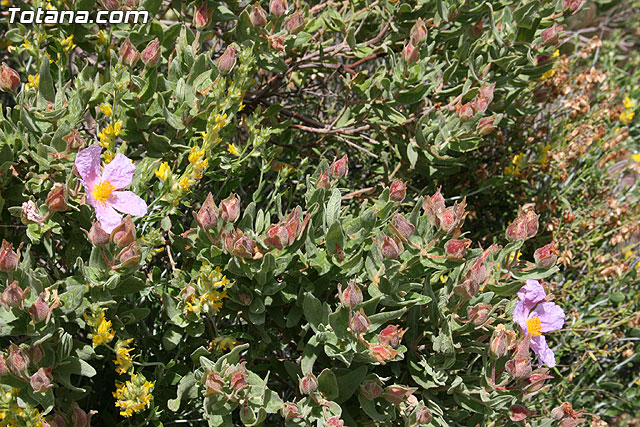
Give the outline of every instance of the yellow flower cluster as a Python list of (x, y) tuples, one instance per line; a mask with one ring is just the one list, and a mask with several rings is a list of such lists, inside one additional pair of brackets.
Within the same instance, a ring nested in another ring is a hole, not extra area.
[(212, 340), (210, 349), (211, 348), (217, 347), (219, 351), (230, 350), (235, 347), (237, 343), (233, 337), (227, 336), (218, 336)]
[(22, 404), (18, 404), (18, 394), (21, 390), (17, 388), (8, 389), (0, 386), (0, 426), (17, 427), (19, 426), (38, 427), (48, 426), (37, 408), (32, 408), (28, 403), (22, 402)]
[(111, 148), (115, 143), (115, 137), (119, 135), (121, 131), (121, 127), (122, 123), (118, 121), (114, 124), (110, 124), (100, 132), (98, 134), (99, 140), (99, 145), (105, 148)]
[(120, 415), (126, 417), (132, 416), (134, 412), (139, 412), (150, 406), (151, 392), (154, 387), (154, 383), (147, 381), (145, 377), (140, 374), (132, 374), (130, 380), (123, 383), (116, 383), (116, 391), (112, 394), (117, 400), (114, 405), (120, 409)]
[(634, 110), (638, 103), (627, 95), (623, 100), (623, 104), (625, 108), (623, 112), (620, 113), (619, 120), (625, 124), (629, 124), (633, 119), (635, 115), (635, 111)]
[(101, 104), (99, 108), (100, 108), (100, 111), (108, 117), (110, 117), (113, 115), (113, 111), (111, 106), (108, 104)]
[(526, 161), (524, 158), (524, 153), (520, 153), (516, 155), (515, 155), (512, 161), (513, 166), (507, 166), (505, 169), (505, 174), (510, 175), (519, 175), (520, 173), (520, 169), (525, 167), (526, 165)]
[(71, 50), (77, 46), (73, 43), (73, 40), (74, 36), (72, 33), (70, 36), (66, 38), (61, 41), (61, 44), (65, 52), (67, 52)]
[(127, 340), (118, 340), (115, 349), (116, 355), (116, 359), (114, 362), (118, 367), (116, 368), (116, 372), (121, 375), (128, 372), (132, 366), (132, 358), (129, 353), (135, 349), (133, 347), (129, 348), (129, 344), (134, 340), (131, 338)]
[(171, 172), (171, 170), (168, 164), (168, 162), (163, 162), (154, 172), (156, 173), (155, 174), (160, 180), (165, 181), (167, 180)]
[(222, 299), (227, 298), (227, 293), (224, 288), (230, 283), (228, 279), (222, 273), (221, 269), (217, 265), (214, 269), (208, 262), (204, 262), (199, 275), (196, 280), (197, 292), (192, 294), (185, 300), (186, 310), (191, 312), (210, 311), (214, 311), (218, 312), (222, 306)]
[(228, 145), (227, 151), (233, 155), (238, 156), (240, 155), (240, 153), (236, 147), (235, 144), (232, 143)]
[(106, 320), (104, 311), (101, 308), (100, 311), (91, 315), (84, 313), (84, 316), (87, 322), (92, 328), (92, 333), (91, 335), (94, 348), (100, 345), (110, 342), (115, 337), (115, 332), (112, 328), (112, 322)]
[(29, 88), (37, 88), (39, 85), (39, 75), (38, 73), (34, 75), (28, 75), (27, 79), (28, 81), (26, 85)]
[[(542, 81), (546, 80), (552, 77), (555, 73), (555, 68), (554, 70), (553, 68), (549, 70), (542, 75), (539, 80)], [(553, 54), (552, 57), (552, 59), (557, 59), (555, 58), (559, 57), (559, 50), (556, 49)]]

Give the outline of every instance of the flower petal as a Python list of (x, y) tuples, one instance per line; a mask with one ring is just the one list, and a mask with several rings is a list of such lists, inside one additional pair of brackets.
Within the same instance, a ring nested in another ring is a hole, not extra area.
[(530, 310), (526, 303), (522, 301), (518, 301), (513, 311), (513, 320), (520, 326), (523, 331), (523, 333), (527, 334), (527, 325), (526, 323), (528, 319)]
[(553, 352), (549, 347), (546, 342), (546, 338), (542, 335), (534, 337), (532, 336), (530, 345), (532, 350), (538, 355), (539, 361), (539, 367), (542, 367), (543, 363), (550, 368), (552, 368), (556, 366), (555, 356)]
[(101, 226), (106, 233), (109, 234), (121, 223), (122, 219), (122, 215), (118, 214), (109, 203), (103, 203), (95, 202), (94, 207), (96, 212), (96, 216)]
[(101, 147), (97, 145), (92, 145), (78, 152), (75, 161), (75, 166), (81, 178), (85, 185), (90, 187), (100, 176), (100, 161)]
[(124, 155), (119, 152), (113, 159), (112, 161), (105, 166), (102, 178), (105, 181), (109, 181), (115, 189), (121, 189), (131, 184), (134, 172), (135, 172), (135, 167), (132, 161)]
[(535, 280), (527, 280), (525, 285), (521, 287), (517, 294), (518, 298), (526, 303), (531, 304), (535, 304), (543, 300), (546, 296), (545, 290), (539, 282)]
[(147, 206), (144, 200), (131, 191), (115, 191), (111, 199), (109, 199), (109, 204), (119, 211), (128, 214), (139, 217), (144, 216), (147, 212)]
[(545, 302), (540, 304), (532, 311), (531, 316), (536, 316), (540, 319), (541, 325), (541, 332), (549, 332), (558, 330), (562, 328), (565, 320), (565, 312), (557, 304), (550, 302)]

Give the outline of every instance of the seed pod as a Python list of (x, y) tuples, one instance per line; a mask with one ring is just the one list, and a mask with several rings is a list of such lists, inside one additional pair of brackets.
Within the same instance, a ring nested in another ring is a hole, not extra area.
[(125, 267), (137, 264), (139, 262), (141, 255), (139, 246), (134, 242), (121, 250), (117, 257), (120, 262), (120, 267)]
[(414, 46), (418, 46), (424, 42), (427, 38), (428, 32), (425, 24), (422, 18), (418, 18), (411, 30), (410, 35), (410, 39)]
[(347, 155), (345, 155), (339, 159), (334, 161), (330, 168), (330, 173), (333, 178), (343, 178), (347, 176), (348, 172), (348, 159)]
[(99, 246), (106, 245), (110, 240), (110, 236), (102, 228), (99, 221), (94, 221), (93, 225), (88, 233), (88, 238), (91, 243), (95, 246)]
[(471, 307), (467, 307), (467, 314), (468, 320), (474, 324), (475, 326), (479, 326), (485, 323), (487, 319), (488, 315), (491, 310), (492, 306), (489, 304), (479, 303)]
[(240, 212), (240, 198), (235, 194), (231, 194), (225, 199), (221, 202), (220, 206), (220, 210), (219, 214), (222, 219), (227, 222), (233, 223), (239, 218)]
[(389, 226), (390, 231), (392, 235), (401, 241), (406, 243), (410, 237), (414, 232), (415, 228), (406, 218), (398, 213), (395, 213)]
[(208, 1), (207, 0), (203, 0), (202, 4), (196, 11), (193, 18), (193, 23), (196, 28), (200, 30), (208, 26), (211, 21), (212, 14), (208, 11), (207, 5)]
[(495, 116), (490, 116), (492, 117), (484, 117), (479, 120), (478, 123), (476, 127), (477, 132), (481, 135), (486, 135), (494, 131), (496, 127), (494, 125), (495, 120)]
[(298, 406), (294, 403), (290, 402), (285, 402), (282, 408), (281, 409), (281, 413), (282, 417), (286, 420), (291, 420), (295, 418), (300, 418), (302, 417), (299, 410)]
[(391, 184), (389, 188), (390, 195), (390, 199), (397, 202), (402, 202), (406, 196), (406, 185), (403, 181), (399, 179), (395, 179)]
[(158, 63), (161, 57), (161, 49), (159, 44), (159, 40), (156, 36), (156, 38), (148, 44), (146, 48), (142, 51), (141, 56), (141, 60), (149, 67), (155, 67)]
[(236, 61), (236, 50), (233, 45), (228, 45), (222, 55), (217, 59), (216, 64), (218, 69), (221, 74), (227, 74), (234, 68)]
[(464, 257), (467, 249), (471, 245), (472, 241), (469, 239), (450, 239), (445, 243), (444, 247), (445, 253), (448, 259), (451, 260), (461, 261)]
[(291, 34), (295, 34), (303, 29), (306, 23), (306, 20), (301, 10), (299, 10), (284, 20), (284, 25), (285, 29)]
[(506, 355), (508, 347), (507, 344), (506, 327), (502, 324), (498, 324), (494, 330), (490, 340), (489, 353), (492, 357), (497, 359), (502, 357)]
[(397, 259), (404, 249), (401, 243), (398, 242), (383, 233), (381, 235), (381, 240), (377, 241), (380, 250), (383, 257), (389, 259)]
[(318, 386), (317, 378), (313, 374), (310, 370), (303, 378), (298, 377), (299, 383), (299, 388), (301, 393), (311, 395), (317, 390)]
[(21, 85), (20, 76), (17, 71), (13, 69), (4, 63), (0, 64), (0, 91), (9, 92), (14, 92), (14, 94)]
[(120, 52), (120, 59), (123, 64), (127, 66), (132, 67), (136, 64), (140, 57), (140, 55), (138, 51), (135, 47), (130, 40), (128, 36), (121, 47)]
[(6, 287), (2, 294), (0, 298), (0, 303), (8, 310), (13, 307), (22, 310), (24, 307), (24, 302), (27, 298), (30, 290), (30, 286), (22, 290), (17, 281), (13, 281), (11, 284)]
[(66, 185), (59, 183), (55, 183), (48, 195), (45, 202), (48, 207), (50, 212), (63, 211), (68, 210), (67, 199), (67, 194)]
[(8, 357), (6, 361), (7, 366), (12, 373), (16, 376), (20, 378), (27, 378), (27, 372), (29, 364), (29, 359), (26, 353), (23, 349), (19, 347), (12, 343), (10, 347), (10, 352)]
[(462, 104), (458, 104), (456, 107), (456, 111), (461, 121), (464, 122), (468, 121), (472, 119), (475, 113), (472, 103), (468, 102), (469, 103)]
[(402, 51), (401, 56), (402, 60), (408, 65), (416, 63), (420, 58), (420, 53), (418, 48), (414, 46), (414, 45), (410, 40), (404, 47)]
[(269, 13), (272, 15), (276, 16), (278, 18), (285, 14), (287, 10), (287, 1), (285, 0), (270, 0), (269, 7)]
[(267, 236), (264, 241), (265, 244), (270, 247), (274, 247), (281, 250), (288, 245), (289, 239), (289, 235), (285, 226), (278, 224), (270, 225), (266, 232)]
[(208, 230), (216, 227), (218, 220), (218, 208), (215, 203), (213, 199), (212, 193), (209, 193), (205, 201), (195, 216), (196, 221), (201, 228)]
[(348, 308), (353, 309), (363, 301), (363, 295), (362, 291), (355, 282), (355, 280), (351, 280), (348, 284), (346, 289), (342, 292), (341, 284), (338, 284), (338, 292), (339, 298), (342, 303), (344, 307)]
[(416, 414), (416, 420), (418, 424), (423, 425), (431, 423), (433, 417), (431, 412), (422, 402), (422, 405), (417, 409)]
[(326, 171), (322, 172), (316, 181), (315, 187), (318, 188), (322, 188), (326, 190), (330, 188), (330, 183), (329, 179), (328, 170), (324, 170)]
[(111, 243), (115, 243), (118, 248), (123, 248), (130, 245), (135, 241), (136, 237), (136, 231), (131, 216), (127, 215), (120, 224), (111, 232), (110, 239)]
[(553, 242), (542, 247), (537, 249), (534, 253), (534, 259), (537, 266), (543, 268), (547, 269), (552, 267), (556, 263), (557, 257), (557, 250)]
[(525, 357), (521, 358), (512, 359), (506, 362), (505, 368), (510, 375), (515, 379), (528, 379), (532, 372), (531, 362), (530, 364), (531, 357)]
[(19, 263), (20, 257), (20, 246), (17, 252), (13, 250), (13, 244), (8, 242), (4, 238), (0, 247), (0, 271), (7, 272), (16, 270)]
[(361, 308), (359, 312), (354, 312), (350, 320), (350, 326), (351, 330), (359, 334), (363, 334), (367, 332), (369, 328), (370, 322), (363, 309)]
[(395, 348), (399, 346), (401, 342), (403, 336), (408, 329), (402, 329), (397, 325), (389, 325), (380, 332), (378, 336), (378, 340), (381, 344), (385, 344)]
[(264, 27), (267, 23), (267, 18), (266, 11), (261, 7), (259, 3), (254, 4), (249, 13), (249, 19), (251, 23), (254, 27)]
[(42, 393), (53, 387), (53, 384), (51, 384), (51, 368), (46, 369), (40, 368), (36, 373), (31, 376), (30, 380), (30, 384), (34, 392), (38, 393)]

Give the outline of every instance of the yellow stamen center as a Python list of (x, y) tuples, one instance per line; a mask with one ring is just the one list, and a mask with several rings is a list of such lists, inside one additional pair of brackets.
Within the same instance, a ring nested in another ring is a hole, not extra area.
[(539, 318), (537, 317), (532, 317), (531, 319), (527, 320), (527, 328), (529, 333), (533, 336), (540, 336), (541, 334), (541, 322)]
[(95, 200), (99, 202), (103, 203), (113, 196), (112, 195), (114, 188), (110, 181), (104, 181), (99, 183), (94, 186), (92, 194)]

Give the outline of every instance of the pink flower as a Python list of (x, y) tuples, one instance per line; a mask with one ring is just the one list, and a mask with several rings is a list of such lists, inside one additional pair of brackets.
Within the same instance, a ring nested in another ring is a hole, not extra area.
[(140, 197), (130, 191), (117, 191), (131, 184), (135, 168), (133, 162), (122, 154), (118, 153), (112, 161), (106, 165), (102, 174), (100, 174), (100, 162), (101, 146), (94, 145), (82, 150), (76, 156), (75, 165), (87, 194), (89, 204), (94, 207), (98, 221), (105, 232), (110, 233), (121, 223), (122, 217), (117, 211), (136, 216), (144, 216), (147, 212), (147, 205)]
[(543, 286), (536, 280), (527, 280), (526, 285), (522, 287), (517, 294), (519, 299), (513, 311), (513, 319), (521, 328), (524, 333), (531, 336), (530, 346), (539, 358), (539, 368), (543, 363), (551, 368), (556, 365), (555, 357), (553, 352), (547, 344), (543, 333), (559, 330), (563, 327), (565, 316), (564, 312), (557, 304), (550, 302), (543, 302), (546, 296)]

